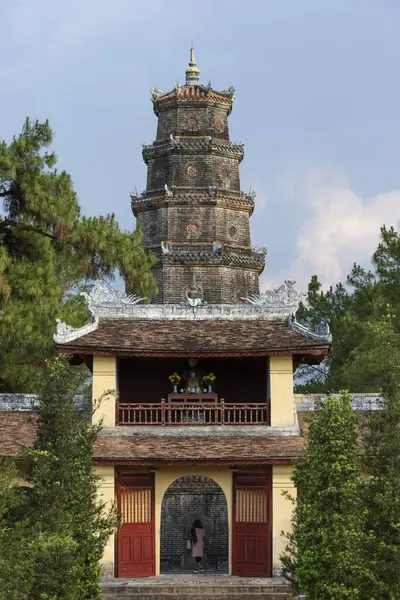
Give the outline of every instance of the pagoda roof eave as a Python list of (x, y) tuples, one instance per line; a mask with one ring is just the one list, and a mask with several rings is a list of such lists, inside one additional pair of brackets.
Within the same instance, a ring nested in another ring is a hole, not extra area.
[(234, 99), (234, 91), (232, 87), (229, 90), (217, 91), (208, 86), (198, 85), (186, 85), (182, 86), (176, 85), (174, 89), (166, 93), (155, 89), (151, 90), (154, 113), (158, 116), (160, 107), (171, 102), (197, 102), (204, 103), (204, 102), (221, 104), (229, 108), (229, 113), (231, 112)]

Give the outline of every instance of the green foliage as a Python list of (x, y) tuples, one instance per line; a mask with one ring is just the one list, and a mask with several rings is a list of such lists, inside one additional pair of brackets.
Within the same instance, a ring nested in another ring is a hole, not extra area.
[(132, 233), (121, 231), (113, 215), (86, 218), (80, 215), (80, 209), (70, 176), (65, 171), (59, 172), (56, 168), (56, 155), (47, 149), (52, 141), (52, 132), (49, 123), (32, 122), (27, 118), (21, 134), (8, 143), (0, 142), (0, 196), (4, 204), (4, 214), (0, 219), (0, 335), (2, 342), (0, 353), (0, 381), (4, 390), (38, 392), (45, 359), (54, 355), (53, 336), (56, 318), (60, 318), (75, 326), (82, 325), (88, 317), (83, 300), (75, 291), (97, 277), (112, 277), (117, 270), (124, 279), (129, 292), (148, 297), (155, 289), (155, 281), (150, 271), (155, 258), (145, 253), (142, 243), (142, 232), (138, 229)]
[[(98, 496), (99, 478), (93, 468), (91, 459), (94, 442), (101, 427), (90, 425), (90, 414), (75, 411), (74, 396), (82, 390), (83, 381), (80, 375), (76, 375), (65, 358), (57, 358), (47, 364), (46, 377), (39, 404), (38, 436), (33, 448), (25, 451), (20, 458), (30, 466), (25, 478), (32, 486), (29, 495), (25, 494), (18, 500), (22, 505), (18, 520), (9, 521), (7, 527), (3, 527), (0, 537), (0, 600), (91, 600), (99, 595), (100, 560), (106, 543), (116, 524), (114, 507), (106, 507)], [(16, 499), (15, 495), (6, 501), (6, 507), (15, 504)], [(0, 508), (2, 494), (0, 486)]]
[(382, 403), (379, 411), (373, 411), (365, 417), (363, 467), (366, 476), (360, 491), (366, 513), (366, 529), (368, 533), (365, 539), (364, 551), (365, 561), (369, 564), (368, 575), (363, 582), (364, 596), (375, 600), (385, 599), (396, 600), (400, 597), (400, 420), (400, 350), (399, 335), (395, 333), (394, 319), (389, 316), (380, 324), (369, 326), (369, 352), (379, 352), (382, 359), (374, 361), (379, 365), (379, 374), (384, 382)]
[(298, 393), (337, 392), (342, 389), (348, 389), (353, 392), (380, 392), (384, 385), (381, 354), (371, 345), (370, 328), (382, 322), (386, 317), (388, 310), (391, 314), (391, 325), (394, 336), (400, 336), (400, 234), (392, 228), (381, 227), (381, 241), (373, 257), (374, 272), (368, 272), (355, 264), (345, 284), (339, 283), (327, 292), (323, 292), (317, 276), (313, 276), (309, 285), (306, 305), (302, 305), (298, 313), (298, 318), (316, 323), (323, 319), (329, 319), (333, 340), (331, 351), (325, 362), (328, 376), (321, 375), (319, 371), (303, 367), (298, 375), (311, 375), (309, 382), (295, 386)]
[(306, 594), (308, 600), (363, 599), (358, 583), (362, 573), (362, 554), (364, 514), (359, 493), (361, 474), (359, 446), (359, 418), (352, 412), (350, 395), (344, 394), (317, 402), (315, 411), (309, 422), (308, 447), (302, 456), (296, 460), (293, 479), (298, 489), (298, 497), (294, 504), (292, 521), (293, 531), (287, 537), (287, 547), (281, 558), (285, 576), (290, 580), (295, 591)]
[(18, 470), (13, 464), (1, 463), (0, 468), (0, 600), (19, 600), (26, 599), (33, 579), (33, 573), (31, 557), (32, 545), (32, 536), (27, 523), (23, 520), (15, 525), (12, 514), (24, 509), (24, 496), (17, 484)]

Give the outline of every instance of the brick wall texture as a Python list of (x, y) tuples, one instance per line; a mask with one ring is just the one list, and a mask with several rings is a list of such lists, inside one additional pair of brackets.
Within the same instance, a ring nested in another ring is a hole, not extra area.
[[(203, 300), (209, 303), (237, 303), (242, 296), (259, 293), (259, 276), (264, 266), (264, 256), (257, 253), (251, 245), (249, 220), (254, 207), (252, 199), (241, 192), (239, 168), (243, 155), (243, 146), (229, 141), (228, 117), (232, 106), (214, 93), (200, 101), (201, 87), (196, 85), (191, 96), (167, 94), (168, 99), (155, 105), (155, 112), (158, 116), (157, 137), (153, 145), (144, 145), (143, 156), (148, 168), (145, 198), (133, 199), (132, 206), (134, 214), (143, 230), (145, 247), (156, 255), (158, 260), (153, 272), (158, 282), (159, 292), (151, 301), (158, 303), (178, 303), (184, 300), (185, 289), (192, 284), (194, 274), (201, 289)], [(161, 248), (162, 243), (170, 243), (167, 250)]]
[(190, 538), (190, 533), (194, 520), (198, 518), (202, 521), (206, 534), (206, 539), (204, 553), (204, 564), (207, 569), (223, 573), (228, 573), (228, 529), (227, 506), (226, 500), (222, 490), (212, 479), (200, 476), (189, 476), (180, 478), (170, 486), (163, 498), (161, 520), (161, 572), (194, 570), (195, 562), (191, 555), (191, 551), (187, 547), (187, 542)]

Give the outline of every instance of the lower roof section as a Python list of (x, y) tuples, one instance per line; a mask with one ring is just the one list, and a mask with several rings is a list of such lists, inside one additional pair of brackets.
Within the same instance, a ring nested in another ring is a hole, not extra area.
[(304, 447), (304, 440), (300, 435), (292, 436), (245, 436), (241, 435), (217, 437), (193, 436), (189, 433), (187, 437), (168, 436), (158, 437), (135, 436), (130, 438), (113, 436), (99, 436), (96, 442), (94, 457), (96, 462), (120, 464), (134, 464), (161, 465), (176, 464), (180, 462), (198, 463), (249, 464), (267, 464), (290, 461), (301, 453)]
[[(109, 464), (166, 465), (179, 463), (236, 464), (272, 464), (276, 462), (289, 462), (300, 454), (304, 447), (304, 439), (295, 431), (269, 431), (265, 428), (257, 428), (253, 436), (250, 431), (227, 431), (218, 436), (214, 429), (212, 435), (196, 435), (188, 429), (179, 435), (164, 430), (163, 435), (135, 432), (131, 429), (132, 435), (126, 435), (122, 428), (115, 428), (111, 431), (103, 430), (96, 440), (93, 456), (94, 462)], [(23, 448), (33, 445), (37, 430), (37, 417), (34, 413), (20, 412), (1, 412), (0, 417), (0, 457), (17, 457)]]
[(13, 411), (15, 412), (0, 412), (0, 457), (16, 457), (23, 449), (32, 445), (36, 439), (37, 425), (37, 415), (34, 413)]

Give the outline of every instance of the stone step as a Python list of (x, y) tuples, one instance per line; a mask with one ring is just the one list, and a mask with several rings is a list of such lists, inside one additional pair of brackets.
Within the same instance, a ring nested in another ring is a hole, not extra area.
[(149, 600), (225, 600), (233, 598), (239, 600), (293, 600), (293, 596), (289, 595), (285, 592), (272, 592), (268, 591), (260, 592), (244, 592), (241, 590), (231, 590), (227, 593), (219, 593), (215, 594), (206, 592), (200, 592), (198, 589), (196, 593), (183, 591), (167, 593), (161, 590), (146, 590), (146, 593), (140, 593), (137, 589), (129, 593), (131, 594), (121, 596), (118, 594), (103, 594), (102, 600), (115, 600), (122, 598), (125, 600), (141, 600), (139, 599)]
[(250, 586), (246, 585), (234, 586), (214, 586), (216, 585), (207, 586), (195, 585), (175, 586), (138, 586), (126, 588), (107, 588), (103, 586), (103, 595), (108, 594), (113, 596), (123, 597), (128, 596), (133, 593), (138, 595), (156, 591), (161, 591), (168, 594), (179, 593), (183, 592), (195, 594), (201, 592), (201, 593), (227, 595), (231, 593), (237, 593), (241, 592), (248, 593), (285, 593), (288, 591), (286, 587), (272, 586)]
[[(154, 592), (156, 593), (150, 593), (140, 596), (136, 594), (123, 597), (127, 600), (195, 600), (222, 600), (226, 598), (240, 600), (293, 600), (294, 597), (279, 593), (258, 593), (244, 594), (242, 593), (226, 595), (199, 594), (195, 595), (190, 595), (185, 593), (181, 594), (167, 594)], [(101, 600), (114, 600), (120, 597), (113, 595), (103, 595)]]
[(245, 581), (238, 583), (217, 583), (204, 580), (190, 583), (162, 583), (158, 582), (154, 584), (148, 583), (142, 586), (139, 581), (132, 585), (112, 585), (102, 584), (103, 593), (102, 600), (221, 600), (230, 600), (231, 598), (239, 600), (293, 600), (294, 596), (291, 595), (286, 585), (272, 583), (250, 584)]

